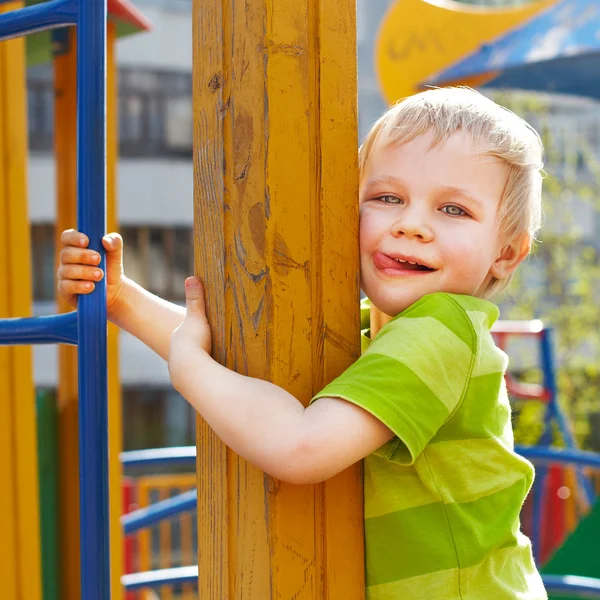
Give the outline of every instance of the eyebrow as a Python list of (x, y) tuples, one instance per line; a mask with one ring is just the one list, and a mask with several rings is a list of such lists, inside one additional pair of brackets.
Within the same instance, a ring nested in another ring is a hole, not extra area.
[[(466, 189), (455, 186), (444, 186), (438, 189), (442, 193), (448, 195), (459, 196), (478, 205), (483, 205), (482, 201), (471, 194)], [(405, 181), (400, 177), (389, 175), (379, 177), (373, 177), (367, 181), (364, 187), (368, 189), (369, 188), (376, 185), (406, 185)]]
[(441, 189), (444, 193), (459, 196), (479, 205), (482, 205), (482, 201), (472, 195), (466, 190), (462, 188), (453, 186), (445, 186)]

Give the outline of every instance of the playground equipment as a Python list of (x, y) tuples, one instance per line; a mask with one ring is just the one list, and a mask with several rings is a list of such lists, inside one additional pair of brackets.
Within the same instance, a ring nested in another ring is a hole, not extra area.
[[(539, 320), (521, 322), (497, 321), (492, 331), (499, 347), (505, 350), (510, 337), (533, 337), (538, 341), (539, 361), (543, 375), (542, 384), (522, 384), (507, 374), (507, 390), (513, 399), (535, 400), (544, 403), (543, 430), (537, 447), (517, 446), (516, 451), (536, 464), (536, 481), (522, 513), (523, 529), (531, 537), (535, 560), (542, 568), (544, 581), (551, 598), (568, 598), (581, 597), (600, 598), (600, 563), (597, 559), (597, 541), (600, 536), (600, 523), (598, 519), (600, 504), (587, 472), (592, 469), (600, 473), (600, 455), (577, 450), (566, 418), (558, 402), (556, 385), (555, 366), (552, 349), (552, 331)], [(566, 448), (549, 448), (556, 433), (560, 436)], [(579, 562), (567, 559), (579, 555)]]
[[(3, 362), (2, 382), (8, 386), (1, 409), (16, 410), (17, 420), (3, 419), (3, 426), (8, 427), (1, 439), (19, 445), (2, 453), (3, 467), (15, 462), (18, 486), (10, 475), (3, 479), (23, 495), (18, 501), (19, 511), (9, 505), (4, 513), (9, 524), (17, 513), (24, 524), (13, 539), (4, 539), (7, 555), (0, 568), (7, 568), (6, 576), (1, 576), (8, 597), (40, 598), (41, 590), (39, 568), (39, 534), (36, 486), (27, 482), (36, 479), (35, 455), (35, 423), (30, 351), (27, 347), (1, 349), (8, 356), (14, 355), (16, 362)], [(43, 27), (54, 30), (53, 36), (36, 33), (28, 49), (36, 61), (49, 57), (50, 43), (60, 56), (55, 59), (57, 176), (59, 205), (57, 226), (73, 227), (75, 223), (76, 139), (75, 37), (68, 30), (57, 27), (78, 24), (82, 36), (95, 26), (93, 9), (80, 9), (76, 2), (50, 2), (22, 9), (20, 3), (1, 4), (0, 40)], [(105, 212), (103, 183), (105, 171), (110, 220), (114, 213), (114, 168), (116, 156), (115, 111), (116, 87), (114, 73), (113, 50), (118, 28), (121, 34), (150, 26), (143, 16), (125, 0), (109, 0), (111, 21), (97, 35), (79, 42), (80, 70), (86, 68), (88, 75), (80, 78), (80, 102), (95, 97), (99, 105), (89, 104), (85, 112), (79, 111), (80, 133), (80, 161), (79, 204), (89, 201), (92, 188), (102, 205), (93, 207), (99, 215)], [(14, 299), (2, 311), (3, 316), (27, 316), (31, 311), (29, 240), (25, 183), (26, 179), (25, 64), (24, 42), (21, 38), (0, 43), (0, 51), (6, 68), (0, 71), (1, 116), (5, 125), (0, 131), (0, 162), (2, 173), (2, 213), (11, 216), (2, 254), (4, 258), (14, 257), (4, 272), (11, 276), (2, 278)], [(53, 547), (53, 561), (61, 556), (60, 599), (80, 598), (79, 571), (79, 530), (77, 436), (77, 385), (69, 362), (75, 361), (72, 351), (68, 361), (63, 360), (61, 385), (70, 387), (59, 406), (60, 452), (62, 530), (60, 552)], [(109, 380), (112, 401), (109, 413), (112, 435), (109, 457), (114, 484), (111, 489), (113, 512), (111, 521), (113, 598), (121, 597), (120, 573), (122, 560), (119, 519), (119, 488), (120, 408), (114, 380)], [(3, 343), (28, 339), (72, 341), (77, 338), (77, 317), (73, 314), (37, 321), (6, 321), (2, 327)], [(104, 116), (103, 87), (93, 89), (92, 71), (104, 82), (104, 54), (99, 50), (107, 33), (107, 57), (108, 134), (105, 165), (104, 147), (93, 146), (95, 152), (86, 152), (102, 136), (101, 119), (91, 111), (99, 109)], [(44, 568), (44, 594), (47, 599), (58, 597), (55, 570)], [(79, 214), (80, 227), (94, 219), (87, 204)], [(116, 338), (113, 333), (108, 340), (110, 362), (116, 363)], [(94, 472), (82, 467), (90, 474), (88, 495), (95, 492)], [(89, 389), (96, 386), (90, 372), (81, 386)], [(94, 543), (82, 524), (82, 534), (87, 544)], [(87, 348), (88, 363), (97, 363)], [(79, 416), (95, 427), (94, 419), (83, 416)], [(86, 54), (93, 54), (90, 65), (85, 63)], [(46, 520), (56, 519), (56, 514), (46, 514)], [(61, 354), (68, 353), (69, 348), (61, 348)], [(100, 543), (97, 550), (106, 552)], [(79, 338), (87, 339), (83, 330)], [(95, 333), (91, 330), (93, 347)], [(103, 503), (101, 492), (97, 497)], [(91, 319), (81, 316), (80, 321)]]
[[(209, 309), (214, 326), (216, 355), (225, 363), (249, 374), (268, 377), (308, 402), (312, 394), (358, 356), (358, 287), (355, 273), (357, 212), (350, 203), (340, 212), (339, 197), (356, 197), (356, 116), (355, 3), (330, 1), (259, 2), (249, 6), (244, 19), (234, 19), (217, 0), (194, 4), (196, 121), (197, 221), (203, 239), (213, 241), (218, 252), (196, 257), (201, 272), (214, 282)], [(200, 593), (210, 598), (292, 596), (307, 598), (360, 598), (363, 594), (361, 485), (358, 466), (324, 485), (294, 489), (274, 482), (233, 455), (201, 423), (199, 436), (204, 477), (210, 477), (200, 488), (200, 536), (203, 545)], [(81, 599), (109, 598), (106, 345), (104, 283), (72, 313), (33, 320), (3, 321), (2, 343), (79, 343), (79, 397), (81, 557)], [(104, 175), (105, 41), (106, 4), (100, 1), (53, 0), (9, 12), (0, 19), (1, 40), (41, 29), (78, 25), (78, 228), (90, 236), (93, 248), (101, 252), (106, 184)], [(290, 196), (309, 200), (290, 203)], [(284, 322), (291, 326), (285, 332), (278, 328)], [(254, 577), (242, 576), (251, 569)]]
[(474, 79), (486, 80), (485, 85), (497, 88), (563, 93), (600, 99), (600, 86), (598, 82), (598, 61), (600, 57), (600, 7), (595, 0), (562, 0), (509, 33), (481, 46), (477, 51), (430, 78), (426, 83), (433, 85), (450, 85)]
[[(398, 0), (390, 8), (383, 20), (377, 37), (375, 60), (381, 91), (386, 101), (391, 104), (402, 98), (421, 91), (424, 83), (431, 77), (503, 34), (524, 23), (547, 8), (554, 5), (557, 0), (539, 0), (518, 6), (490, 7), (475, 6), (449, 0)], [(478, 87), (493, 77), (488, 72), (461, 79), (461, 84)]]
[[(222, 10), (222, 0), (194, 1), (194, 40), (196, 236), (217, 249), (212, 253), (196, 252), (197, 271), (210, 283), (209, 314), (213, 326), (215, 354), (221, 362), (246, 374), (271, 379), (305, 401), (358, 355), (358, 284), (355, 272), (357, 215), (352, 203), (340, 204), (339, 199), (356, 197), (356, 124), (353, 2), (264, 0), (250, 4), (241, 20)], [(201, 565), (124, 575), (122, 581), (128, 590), (197, 581), (201, 598), (242, 598), (360, 599), (364, 593), (362, 545), (361, 481), (357, 467), (319, 486), (291, 487), (272, 480), (225, 449), (204, 423), (199, 422), (197, 507)], [(2, 342), (80, 342), (80, 369), (94, 367), (95, 379), (82, 376), (80, 397), (81, 441), (81, 600), (98, 600), (110, 597), (108, 535), (105, 348), (103, 284), (94, 294), (81, 303), (80, 312), (37, 320), (4, 321), (0, 326)], [(0, 38), (41, 25), (79, 24), (80, 69), (88, 74), (79, 80), (81, 86), (95, 85), (96, 103), (88, 103), (82, 88), (78, 110), (80, 163), (79, 228), (89, 234), (97, 251), (103, 230), (104, 176), (95, 181), (93, 165), (103, 171), (103, 134), (91, 126), (102, 122), (104, 87), (102, 68), (106, 8), (99, 0), (87, 0), (80, 10), (73, 0), (52, 0), (0, 18)], [(124, 516), (124, 527), (131, 533), (194, 506), (193, 491)], [(83, 66), (93, 49), (94, 69)], [(49, 15), (57, 7), (62, 10), (60, 19)], [(87, 212), (93, 199), (95, 215)], [(581, 589), (590, 582), (577, 580)]]

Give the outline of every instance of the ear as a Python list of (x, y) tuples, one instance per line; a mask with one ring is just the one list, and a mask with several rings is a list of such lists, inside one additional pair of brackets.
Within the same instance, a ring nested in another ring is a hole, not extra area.
[(496, 279), (500, 280), (505, 279), (511, 275), (522, 261), (529, 255), (531, 248), (531, 237), (527, 234), (523, 234), (512, 242), (503, 246), (498, 256), (490, 269), (490, 274)]

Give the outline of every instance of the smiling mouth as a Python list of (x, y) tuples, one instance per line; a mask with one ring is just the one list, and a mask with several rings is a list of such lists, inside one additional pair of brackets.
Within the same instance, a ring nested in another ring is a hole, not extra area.
[(412, 260), (393, 257), (380, 253), (376, 253), (373, 258), (373, 261), (376, 267), (384, 272), (402, 274), (422, 274), (434, 272), (437, 270), (436, 269)]

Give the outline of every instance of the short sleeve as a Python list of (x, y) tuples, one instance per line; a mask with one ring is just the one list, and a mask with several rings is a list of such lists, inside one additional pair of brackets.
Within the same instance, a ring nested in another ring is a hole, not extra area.
[(427, 444), (459, 407), (464, 397), (471, 374), (476, 353), (477, 337), (467, 313), (451, 295), (439, 293), (424, 297), (382, 328), (363, 355), (339, 377), (317, 394), (313, 400), (323, 397), (339, 397), (358, 405), (379, 419), (397, 435), (388, 448), (393, 452), (400, 446), (405, 455), (394, 457), (399, 462), (410, 465), (419, 456)]

